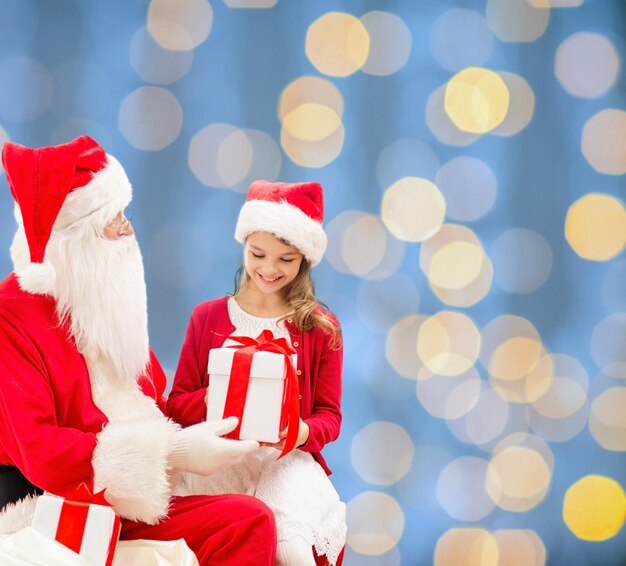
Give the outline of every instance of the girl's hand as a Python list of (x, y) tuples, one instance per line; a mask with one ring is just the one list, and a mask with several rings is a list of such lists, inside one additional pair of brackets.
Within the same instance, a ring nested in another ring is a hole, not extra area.
[[(301, 419), (299, 421), (299, 428), (298, 437), (296, 443), (296, 448), (304, 444), (308, 440), (309, 434), (309, 428), (307, 424)], [(279, 437), (281, 440), (277, 443), (261, 443), (264, 445), (272, 447), (280, 451), (284, 448), (286, 436), (287, 438), (288, 426), (282, 431), (280, 432)]]

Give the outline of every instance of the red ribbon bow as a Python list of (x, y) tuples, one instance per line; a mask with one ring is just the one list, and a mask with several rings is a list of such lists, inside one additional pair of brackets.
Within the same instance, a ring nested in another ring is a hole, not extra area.
[(291, 356), (297, 352), (286, 338), (275, 338), (270, 330), (264, 330), (256, 339), (244, 336), (228, 336), (229, 339), (239, 344), (228, 346), (237, 350), (234, 355), (224, 409), (223, 417), (236, 416), (239, 420), (238, 426), (230, 433), (225, 436), (229, 438), (239, 438), (253, 356), (257, 352), (264, 351), (285, 355), (285, 386), (283, 396), (280, 423), (281, 431), (288, 425), (288, 430), (283, 450), (277, 459), (280, 459), (296, 447), (299, 430), (300, 411), (299, 406), (299, 388), (297, 374)]
[[(82, 482), (63, 502), (58, 522), (55, 540), (79, 554), (81, 547), (89, 510), (89, 505), (94, 504), (109, 507), (113, 506), (104, 498), (106, 488), (94, 494), (86, 483)], [(106, 564), (108, 566), (112, 564), (116, 546), (120, 531), (120, 518), (116, 516), (112, 531)]]

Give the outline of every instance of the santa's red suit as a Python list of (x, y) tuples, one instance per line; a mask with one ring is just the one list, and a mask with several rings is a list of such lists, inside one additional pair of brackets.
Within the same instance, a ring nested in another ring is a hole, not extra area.
[[(106, 497), (123, 520), (121, 539), (185, 540), (196, 555), (200, 564), (267, 565), (274, 563), (276, 532), (272, 514), (266, 506), (255, 498), (235, 495), (179, 497), (173, 495), (183, 469), (172, 466), (172, 445), (181, 428), (164, 415), (166, 378), (145, 337), (145, 361), (138, 355), (138, 367), (146, 368), (142, 376), (124, 377), (125, 359), (113, 364), (95, 354), (89, 356), (76, 345), (81, 332), (75, 328), (70, 314), (64, 318), (58, 310), (64, 294), (60, 284), (40, 269), (45, 263), (33, 253), (33, 226), (29, 228), (24, 199), (20, 202), (14, 192), (24, 216), (25, 234), (16, 237), (12, 251), (16, 270), (0, 283), (0, 465), (17, 467), (35, 486), (59, 496), (70, 495), (82, 481), (95, 491), (106, 488)], [(0, 529), (10, 530), (12, 518), (24, 521), (33, 508), (32, 500), (27, 498), (7, 508), (0, 516)], [(123, 196), (109, 205), (114, 210), (123, 208), (131, 198), (130, 186), (122, 188)], [(20, 169), (5, 161), (5, 167), (14, 185), (19, 184)], [(55, 155), (56, 178), (62, 176), (62, 161)], [(79, 156), (71, 163), (77, 172), (81, 154), (74, 145), (71, 150)], [(31, 264), (17, 248), (25, 248), (28, 239)], [(92, 140), (80, 138), (82, 145), (99, 148)], [(133, 324), (134, 314), (127, 311), (128, 325)], [(81, 183), (78, 191), (88, 191), (89, 184)], [(97, 340), (85, 340), (84, 344), (98, 344)], [(137, 327), (146, 326), (140, 316)], [(78, 208), (78, 220), (85, 213)]]

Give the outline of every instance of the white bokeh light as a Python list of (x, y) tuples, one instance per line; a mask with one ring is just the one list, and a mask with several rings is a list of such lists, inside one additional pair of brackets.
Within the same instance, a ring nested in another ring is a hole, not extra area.
[(130, 145), (138, 149), (153, 151), (161, 150), (175, 141), (180, 134), (183, 118), (183, 110), (176, 97), (168, 90), (158, 87), (147, 87), (139, 88), (129, 94), (121, 103), (118, 122), (120, 130)]
[(410, 30), (404, 21), (397, 15), (389, 12), (373, 11), (365, 14), (360, 18), (368, 32), (370, 40), (370, 46), (368, 56), (361, 70), (370, 75), (385, 76), (393, 74), (404, 66), (408, 60), (412, 45), (412, 38)]
[(414, 451), (413, 442), (404, 428), (392, 422), (376, 421), (361, 429), (353, 438), (351, 449), (351, 462), (353, 467), (365, 482), (377, 485), (390, 485), (395, 483), (405, 476), (411, 465)]

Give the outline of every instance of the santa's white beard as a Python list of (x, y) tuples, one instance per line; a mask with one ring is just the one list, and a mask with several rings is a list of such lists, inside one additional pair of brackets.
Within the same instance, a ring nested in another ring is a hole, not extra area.
[(56, 273), (54, 296), (57, 302), (57, 311), (61, 321), (67, 321), (78, 348), (90, 364), (108, 368), (106, 373), (113, 372), (107, 377), (125, 382), (136, 380), (144, 371), (149, 361), (149, 346), (147, 324), (147, 299), (142, 258), (135, 236), (125, 236), (117, 240), (108, 240), (94, 233), (72, 238), (51, 238), (47, 248), (46, 261), (52, 264)]

